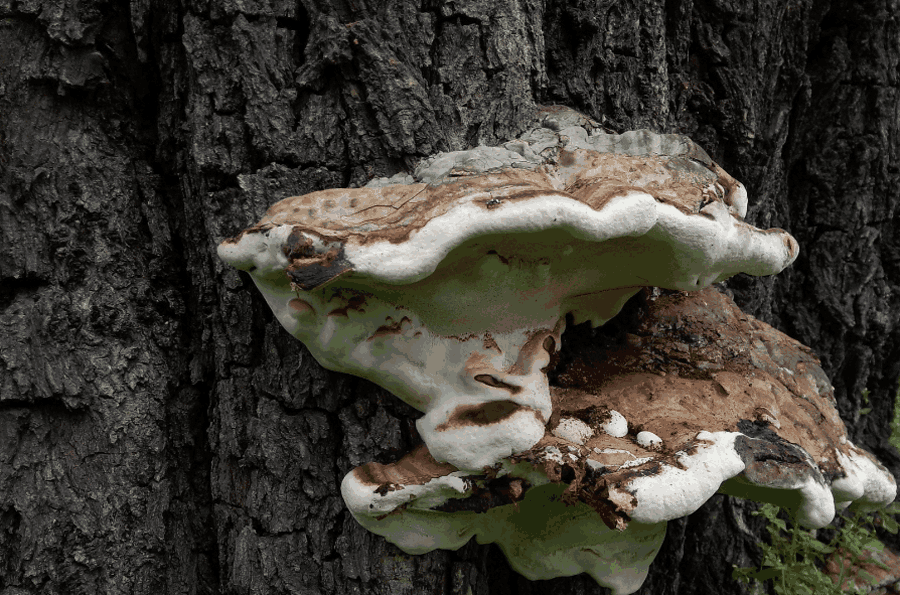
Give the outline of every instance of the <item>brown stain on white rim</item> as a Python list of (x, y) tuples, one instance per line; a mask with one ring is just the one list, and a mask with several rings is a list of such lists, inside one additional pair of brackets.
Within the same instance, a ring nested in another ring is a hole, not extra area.
[(500, 400), (481, 404), (469, 405), (460, 405), (450, 414), (447, 421), (436, 426), (435, 431), (445, 431), (459, 428), (475, 426), (488, 426), (501, 423), (519, 412), (531, 412), (538, 419), (544, 422), (542, 415), (535, 409), (523, 406), (508, 400)]
[(374, 486), (397, 485), (421, 485), (432, 479), (445, 476), (459, 469), (451, 464), (437, 462), (430, 453), (425, 445), (420, 445), (395, 463), (387, 465), (373, 462), (358, 467), (352, 472), (358, 482), (364, 485)]

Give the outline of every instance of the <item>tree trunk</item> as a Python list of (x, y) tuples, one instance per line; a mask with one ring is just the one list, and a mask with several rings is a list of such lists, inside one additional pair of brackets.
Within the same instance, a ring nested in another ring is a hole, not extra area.
[[(0, 0), (0, 595), (53, 594), (538, 594), (569, 595), (606, 592), (585, 575), (531, 583), (512, 571), (497, 548), (470, 543), (459, 551), (410, 556), (358, 526), (343, 507), (338, 484), (348, 470), (367, 461), (392, 462), (416, 443), (415, 411), (373, 384), (324, 370), (279, 326), (247, 277), (225, 268), (215, 256), (216, 243), (255, 221), (277, 199), (404, 172), (428, 154), (509, 140), (530, 126), (537, 105), (564, 104), (588, 114), (615, 132), (640, 128), (687, 134), (749, 189), (749, 223), (788, 229), (801, 242), (801, 257), (774, 279), (735, 278), (728, 284), (742, 308), (816, 349), (831, 377), (850, 435), (900, 475), (900, 455), (886, 441), (900, 368), (900, 97), (900, 6), (888, 0), (547, 0), (481, 1), (258, 0), (167, 3), (144, 0)], [(718, 496), (689, 518), (674, 521), (641, 594), (668, 595), (745, 593), (731, 578), (731, 566), (757, 562), (758, 524), (743, 501)], [(862, 416), (864, 388), (873, 411)]]

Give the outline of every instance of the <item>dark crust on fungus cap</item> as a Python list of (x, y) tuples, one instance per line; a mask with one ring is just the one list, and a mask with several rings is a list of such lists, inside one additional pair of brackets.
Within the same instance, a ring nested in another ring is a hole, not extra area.
[(352, 270), (352, 265), (346, 258), (342, 245), (333, 246), (324, 252), (317, 252), (311, 239), (303, 235), (303, 228), (295, 225), (281, 250), (291, 263), (286, 270), (287, 275), (292, 283), (301, 290), (309, 290), (325, 284)]
[(345, 257), (343, 247), (337, 249), (333, 249), (321, 255), (321, 257), (311, 262), (295, 261), (287, 268), (286, 272), (291, 282), (302, 290), (311, 290), (324, 285), (342, 275), (353, 270), (352, 264)]
[(796, 480), (807, 476), (811, 474), (815, 475), (803, 454), (797, 447), (782, 440), (774, 440), (756, 439), (743, 436), (738, 436), (735, 441), (735, 450), (747, 466), (742, 474), (754, 484), (762, 486), (780, 487), (795, 484)]

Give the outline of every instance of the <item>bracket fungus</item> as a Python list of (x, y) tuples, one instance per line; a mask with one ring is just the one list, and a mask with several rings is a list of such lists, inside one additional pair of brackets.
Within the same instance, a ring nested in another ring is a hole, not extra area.
[[(532, 579), (587, 573), (619, 594), (638, 589), (663, 539), (666, 521), (692, 513), (717, 491), (794, 506), (810, 527), (830, 522), (836, 502), (889, 503), (897, 491), (893, 479), (873, 457), (851, 444), (836, 411), (829, 383), (810, 350), (742, 312), (710, 286), (739, 272), (771, 276), (790, 264), (799, 253), (795, 240), (781, 229), (760, 230), (744, 222), (748, 200), (744, 188), (686, 137), (638, 131), (605, 135), (574, 111), (550, 109), (541, 125), (506, 145), (439, 154), (422, 162), (413, 174), (377, 180), (362, 188), (326, 190), (280, 201), (258, 223), (218, 246), (221, 259), (249, 273), (282, 325), (325, 367), (370, 379), (424, 413), (416, 425), (425, 443), (393, 465), (366, 464), (346, 474), (341, 495), (359, 523), (411, 553), (458, 548), (471, 538), (499, 544), (517, 571)], [(647, 311), (621, 347), (582, 354), (565, 364), (551, 387), (547, 373), (568, 319), (603, 326), (639, 291)]]

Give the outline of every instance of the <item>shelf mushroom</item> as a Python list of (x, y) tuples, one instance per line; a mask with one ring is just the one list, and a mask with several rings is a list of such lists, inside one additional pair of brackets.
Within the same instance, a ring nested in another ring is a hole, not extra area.
[[(609, 461), (583, 457), (582, 450), (600, 435), (629, 442), (627, 406), (595, 403), (607, 417), (593, 425), (573, 414), (557, 422), (571, 395), (552, 391), (545, 372), (558, 349), (567, 314), (597, 326), (615, 317), (627, 300), (647, 286), (694, 292), (742, 271), (754, 275), (777, 274), (797, 257), (796, 241), (783, 230), (759, 230), (743, 222), (747, 205), (746, 190), (686, 137), (637, 131), (619, 135), (600, 133), (584, 118), (560, 109), (549, 111), (543, 125), (502, 146), (439, 154), (421, 163), (413, 175), (375, 181), (365, 188), (327, 190), (284, 200), (271, 207), (260, 222), (218, 246), (221, 259), (250, 275), (283, 326), (304, 344), (324, 367), (371, 379), (425, 414), (416, 423), (425, 444), (406, 465), (360, 468), (346, 476), (342, 492), (351, 511), (361, 523), (412, 552), (460, 545), (473, 534), (460, 515), (434, 514), (433, 503), (468, 500), (475, 491), (494, 503), (492, 481), (513, 477), (505, 488), (511, 495), (531, 486), (522, 502), (559, 488), (523, 472), (510, 475), (507, 468), (574, 455), (593, 473)], [(607, 526), (613, 513), (640, 543), (614, 564), (626, 568), (626, 558), (650, 562), (661, 537), (659, 515), (639, 518), (647, 505), (628, 508), (629, 492), (603, 488), (590, 501), (594, 526)], [(634, 443), (646, 454), (619, 465), (628, 470), (665, 453), (677, 458), (673, 438), (648, 422)], [(624, 580), (588, 570), (566, 553), (554, 571), (521, 571), (528, 576), (552, 576), (587, 571), (625, 593), (645, 569)], [(707, 443), (736, 454), (728, 438), (702, 435), (685, 452), (708, 453)], [(713, 487), (744, 469), (740, 454)], [(591, 530), (613, 544), (621, 537)], [(553, 440), (577, 451), (564, 452)]]
[(283, 200), (271, 207), (259, 223), (218, 246), (221, 259), (249, 273), (283, 326), (306, 345), (323, 367), (371, 379), (426, 414), (416, 424), (433, 457), (474, 472), (533, 446), (541, 437), (553, 411), (544, 369), (558, 346), (567, 313), (599, 325), (612, 318), (632, 295), (646, 285), (693, 291), (741, 272), (762, 276), (779, 272), (798, 255), (796, 240), (781, 230), (761, 231), (743, 222), (747, 192), (686, 137), (645, 132), (588, 135), (583, 128), (536, 129), (508, 146), (441, 154), (420, 165), (411, 184), (328, 190)]
[[(852, 502), (883, 507), (896, 497), (896, 485), (890, 473), (871, 455), (851, 444), (835, 407), (833, 388), (810, 349), (739, 310), (731, 300), (711, 287), (695, 294), (676, 292), (659, 296), (645, 290), (646, 312), (618, 346), (581, 353), (562, 370), (551, 392), (555, 414), (543, 438), (531, 449), (500, 461), (488, 474), (474, 475), (435, 461), (423, 445), (392, 466), (369, 463), (348, 474), (341, 485), (345, 501), (358, 522), (410, 553), (457, 548), (474, 536), (481, 543), (497, 542), (515, 569), (532, 580), (586, 573), (617, 594), (633, 593), (640, 587), (665, 535), (666, 522), (692, 513), (717, 492), (792, 508), (807, 527), (822, 527), (832, 520), (836, 506)], [(627, 433), (609, 432), (612, 417), (627, 419)]]

